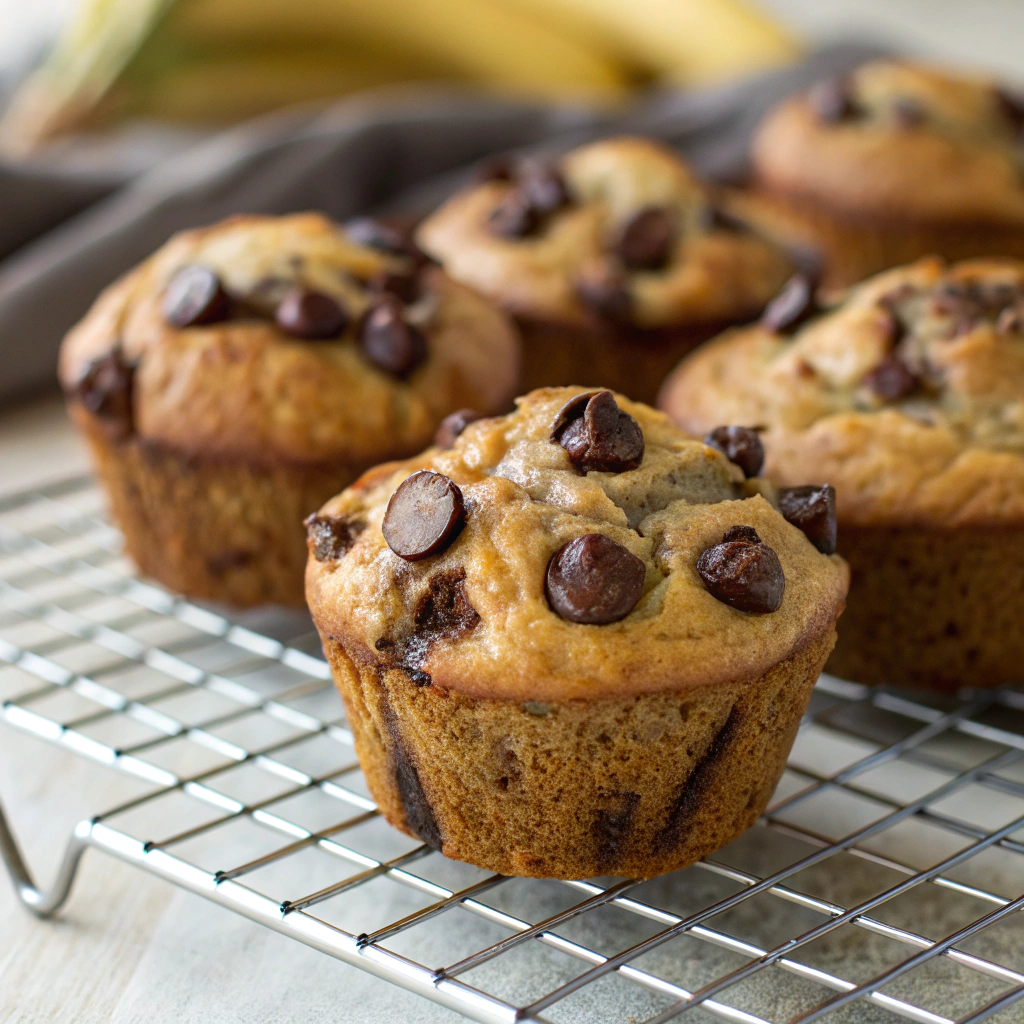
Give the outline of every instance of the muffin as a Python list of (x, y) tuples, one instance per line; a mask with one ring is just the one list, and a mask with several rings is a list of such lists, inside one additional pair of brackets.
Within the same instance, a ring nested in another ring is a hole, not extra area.
[(765, 229), (819, 249), (826, 267), (825, 284), (847, 286), (881, 270), (934, 254), (950, 259), (997, 255), (1024, 257), (1024, 99), (987, 80), (956, 77), (906, 62), (882, 61), (867, 64), (845, 77), (825, 81), (782, 103), (762, 123), (751, 146), (752, 191), (733, 200), (730, 209), (752, 218)]
[[(661, 403), (678, 424), (694, 435), (726, 423), (758, 428), (766, 453), (765, 474), (781, 488), (780, 505), (786, 513), (789, 487), (809, 483), (834, 487), (841, 552), (852, 568), (852, 592), (828, 671), (861, 682), (957, 689), (1020, 682), (1024, 652), (1024, 430), (1024, 263), (992, 260), (965, 262), (949, 267), (931, 258), (868, 279), (831, 310), (816, 309), (808, 292), (793, 288), (767, 311), (764, 324), (726, 334), (683, 362), (666, 384)], [(832, 501), (832, 489), (822, 487), (818, 501)]]
[(540, 389), (519, 400), (515, 414), (473, 422), (446, 448), (371, 470), (310, 520), (307, 599), (347, 712), (370, 791), (389, 822), (447, 855), (503, 874), (570, 878), (612, 874), (647, 877), (682, 867), (730, 841), (757, 819), (776, 785), (816, 678), (829, 652), (848, 583), (845, 563), (822, 553), (772, 506), (770, 488), (746, 474), (717, 448), (689, 440), (660, 413), (605, 390)]
[(420, 225), (416, 241), (456, 279), (484, 294), (517, 317), (524, 345), (522, 389), (578, 383), (613, 387), (635, 399), (654, 402), (660, 382), (683, 354), (727, 325), (754, 318), (792, 270), (786, 253), (717, 210), (708, 192), (674, 152), (656, 143), (638, 138), (618, 138), (580, 147), (553, 164), (532, 160), (494, 162), (482, 172), (487, 179), (451, 199)]
[(105, 291), (63, 342), (59, 372), (73, 419), (84, 434), (129, 552), (144, 573), (187, 595), (245, 606), (266, 602), (302, 605), (305, 552), (302, 519), (371, 465), (422, 451), (445, 416), (465, 406), (492, 413), (510, 408), (518, 371), (518, 341), (508, 316), (422, 259), (386, 226), (360, 220), (348, 232), (318, 214), (277, 217), (244, 216), (181, 234)]

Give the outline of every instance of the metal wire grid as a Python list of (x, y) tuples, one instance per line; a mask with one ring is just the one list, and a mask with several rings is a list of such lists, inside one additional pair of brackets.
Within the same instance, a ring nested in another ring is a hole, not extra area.
[(1024, 987), (1024, 930), (1015, 914), (1024, 897), (1024, 693), (975, 691), (947, 699), (863, 687), (826, 677), (820, 680), (782, 783), (763, 821), (738, 842), (681, 873), (644, 883), (613, 878), (559, 883), (508, 879), (452, 862), (385, 826), (364, 786), (342, 710), (307, 618), (267, 612), (234, 619), (173, 596), (137, 578), (121, 554), (120, 535), (102, 521), (98, 495), (88, 480), (78, 479), (0, 501), (0, 695), (6, 723), (145, 781), (149, 793), (77, 826), (54, 889), (36, 888), (0, 813), (0, 849), (26, 903), (41, 916), (54, 912), (66, 896), (83, 850), (98, 848), (336, 957), (484, 1022), (606, 1020), (663, 1022), (684, 1014), (742, 1022), (891, 1019), (892, 1015), (932, 1024), (1018, 1018)]

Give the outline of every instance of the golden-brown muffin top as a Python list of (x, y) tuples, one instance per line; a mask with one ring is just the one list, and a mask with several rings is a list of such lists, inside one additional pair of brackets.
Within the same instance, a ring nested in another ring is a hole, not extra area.
[(759, 311), (790, 271), (788, 258), (777, 248), (737, 224), (719, 219), (708, 192), (672, 150), (641, 138), (616, 138), (577, 148), (552, 165), (529, 161), (495, 170), (496, 177), (454, 196), (420, 226), (416, 241), (452, 275), (519, 315), (577, 325), (595, 317), (645, 328), (742, 319)]
[[(440, 419), (465, 405), (491, 413), (509, 405), (518, 373), (518, 340), (507, 316), (433, 266), (426, 266), (396, 237), (369, 238), (376, 246), (357, 244), (339, 225), (316, 213), (279, 217), (242, 216), (175, 236), (154, 255), (106, 290), (64, 341), (59, 371), (65, 389), (95, 411), (130, 407), (131, 427), (142, 437), (187, 453), (244, 458), (252, 462), (365, 463), (395, 457), (428, 444)], [(112, 380), (127, 390), (128, 399), (109, 394)]]
[(763, 121), (751, 148), (755, 181), (760, 187), (820, 206), (838, 215), (877, 217), (943, 224), (1024, 225), (1024, 159), (1021, 149), (1024, 101), (987, 80), (955, 77), (915, 64), (879, 60), (865, 65), (846, 77), (823, 82), (781, 104)]
[[(698, 434), (722, 422), (758, 427), (767, 455), (765, 471), (778, 484), (829, 483), (836, 487), (840, 522), (867, 524), (1021, 524), (1024, 520), (1024, 263), (994, 260), (968, 261), (949, 267), (933, 257), (877, 276), (856, 287), (833, 309), (812, 316), (789, 332), (774, 332), (763, 325), (728, 333), (684, 361), (667, 381), (659, 404), (685, 429)], [(793, 306), (790, 319), (802, 319)]]
[[(773, 495), (712, 447), (686, 438), (663, 414), (617, 395), (574, 388), (540, 389), (519, 400), (516, 413), (467, 425), (449, 451), (434, 446), (418, 458), (373, 469), (311, 518), (306, 600), (322, 633), (342, 640), (354, 656), (404, 668), (419, 682), (488, 698), (542, 701), (648, 693), (754, 678), (833, 626), (846, 598), (846, 563), (820, 552), (772, 506)], [(739, 558), (749, 575), (729, 577)]]

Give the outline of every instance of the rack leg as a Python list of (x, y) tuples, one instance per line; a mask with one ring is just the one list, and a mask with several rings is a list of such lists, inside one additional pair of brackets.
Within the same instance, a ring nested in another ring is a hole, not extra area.
[(92, 830), (92, 823), (87, 820), (79, 823), (70, 837), (59, 871), (49, 892), (37, 887), (25, 863), (20, 850), (8, 823), (2, 804), (0, 804), (0, 853), (10, 875), (19, 898), (32, 913), (41, 918), (47, 918), (56, 913), (69, 896), (81, 856), (89, 844), (88, 840)]

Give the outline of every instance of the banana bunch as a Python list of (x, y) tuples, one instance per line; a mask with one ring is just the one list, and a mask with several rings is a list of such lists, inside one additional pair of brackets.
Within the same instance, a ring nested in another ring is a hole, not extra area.
[(612, 103), (625, 99), (634, 87), (655, 82), (693, 84), (749, 72), (792, 59), (798, 51), (793, 37), (741, 0), (514, 0), (80, 0), (77, 12), (45, 63), (23, 83), (0, 123), (0, 152), (22, 155), (61, 135), (130, 118), (159, 118), (193, 124), (219, 125), (292, 103), (335, 96), (389, 83), (447, 81), (520, 96)]

